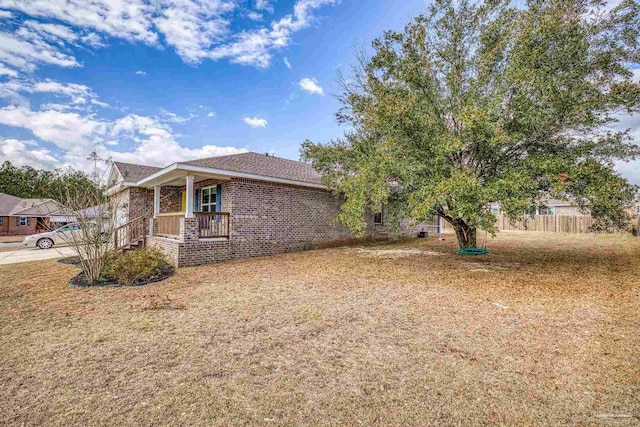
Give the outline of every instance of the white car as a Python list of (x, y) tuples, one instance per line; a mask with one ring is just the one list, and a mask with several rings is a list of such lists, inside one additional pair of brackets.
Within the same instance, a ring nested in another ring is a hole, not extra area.
[(80, 224), (72, 223), (49, 232), (40, 233), (28, 236), (24, 239), (23, 244), (28, 247), (37, 247), (41, 249), (48, 249), (56, 245), (63, 245), (68, 244), (81, 236), (81, 229)]

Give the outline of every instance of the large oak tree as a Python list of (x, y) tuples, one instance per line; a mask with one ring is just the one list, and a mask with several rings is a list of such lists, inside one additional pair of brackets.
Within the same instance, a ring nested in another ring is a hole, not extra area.
[(511, 7), (508, 1), (494, 0), (478, 4), (463, 0), (436, 0), (427, 13), (412, 20), (402, 32), (387, 32), (373, 43), (373, 57), (361, 56), (352, 76), (342, 79), (344, 92), (340, 97), (343, 107), (337, 114), (338, 121), (350, 127), (344, 138), (321, 144), (305, 141), (301, 154), (324, 174), (326, 185), (347, 197), (338, 220), (357, 232), (364, 232), (364, 211), (385, 202), (390, 220), (406, 217), (421, 222), (436, 214), (454, 226), (460, 247), (475, 247), (477, 228), (495, 233), (495, 218), (488, 206), (497, 201), (512, 220), (521, 219), (526, 212), (543, 205), (548, 197), (570, 199), (593, 215), (600, 228), (620, 227), (625, 221), (624, 209), (634, 198), (637, 190), (614, 171), (614, 162), (632, 160), (640, 153), (629, 132), (615, 130), (616, 117), (640, 111), (640, 87), (629, 68), (639, 62), (639, 6), (635, 1), (626, 0), (610, 11), (601, 0), (528, 1), (524, 7)]

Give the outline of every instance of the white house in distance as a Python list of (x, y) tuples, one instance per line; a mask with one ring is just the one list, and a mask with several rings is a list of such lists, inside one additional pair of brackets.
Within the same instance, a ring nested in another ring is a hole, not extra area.
[[(588, 213), (582, 212), (578, 206), (569, 201), (557, 199), (550, 199), (545, 202), (545, 207), (537, 208), (533, 215), (563, 215), (572, 216), (589, 215)], [(499, 214), (503, 213), (499, 202), (492, 202), (490, 206), (492, 213)]]

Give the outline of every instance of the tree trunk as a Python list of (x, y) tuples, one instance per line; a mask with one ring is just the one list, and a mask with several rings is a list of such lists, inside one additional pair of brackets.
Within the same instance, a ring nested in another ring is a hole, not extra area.
[(476, 227), (471, 227), (462, 221), (459, 221), (455, 224), (453, 224), (457, 239), (458, 240), (459, 248), (467, 248), (476, 247)]

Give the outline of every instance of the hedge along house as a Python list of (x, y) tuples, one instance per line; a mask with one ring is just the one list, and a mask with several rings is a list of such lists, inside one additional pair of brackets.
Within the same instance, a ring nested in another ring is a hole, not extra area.
[[(321, 183), (321, 175), (309, 164), (255, 153), (236, 154), (177, 163), (161, 168), (114, 162), (108, 184), (108, 193), (119, 210), (120, 233), (125, 237), (115, 243), (119, 246), (125, 245), (135, 238), (143, 238), (146, 245), (160, 248), (175, 266), (187, 266), (301, 250), (320, 244), (351, 239), (355, 236), (345, 227), (335, 222), (342, 202)], [(366, 214), (366, 238), (382, 238), (389, 236), (389, 230), (384, 221), (384, 213), (371, 211)], [(439, 232), (437, 222), (411, 227), (405, 221), (402, 225), (402, 233), (416, 235), (421, 231)], [(139, 235), (144, 227), (144, 238)]]

